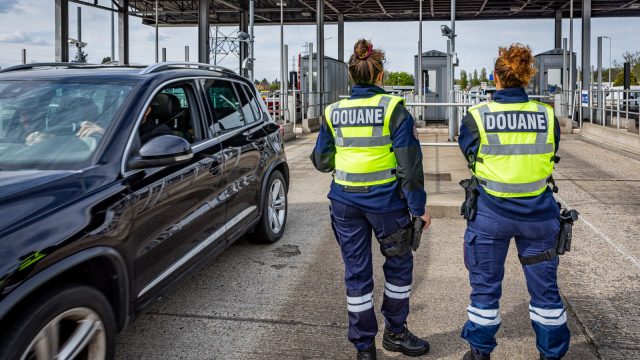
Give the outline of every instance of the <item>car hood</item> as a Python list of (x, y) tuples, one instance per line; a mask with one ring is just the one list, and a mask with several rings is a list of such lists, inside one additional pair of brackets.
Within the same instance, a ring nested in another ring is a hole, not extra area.
[(83, 193), (82, 171), (54, 170), (29, 170), (27, 171), (0, 171), (0, 215), (0, 238), (8, 230), (21, 223), (31, 217), (36, 217), (69, 201)]

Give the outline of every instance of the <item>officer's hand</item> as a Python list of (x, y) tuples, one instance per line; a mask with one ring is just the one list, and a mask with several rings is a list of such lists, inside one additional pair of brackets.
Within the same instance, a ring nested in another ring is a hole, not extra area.
[(430, 226), (431, 222), (431, 217), (426, 211), (425, 213), (421, 218), (424, 222), (425, 223), (423, 229), (424, 230), (428, 230)]

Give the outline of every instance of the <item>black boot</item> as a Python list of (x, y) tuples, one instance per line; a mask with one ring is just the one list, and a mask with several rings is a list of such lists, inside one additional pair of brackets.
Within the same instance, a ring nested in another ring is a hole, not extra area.
[(357, 355), (357, 360), (376, 360), (376, 350), (375, 343), (372, 343), (369, 347), (363, 350), (358, 350)]
[(383, 346), (386, 350), (394, 352), (400, 352), (408, 356), (420, 356), (426, 354), (430, 349), (429, 343), (425, 340), (417, 337), (409, 331), (406, 325), (404, 329), (401, 333), (393, 333), (385, 328), (383, 339)]
[(472, 349), (471, 349), (464, 355), (463, 360), (490, 360), (490, 354), (481, 354), (476, 352)]

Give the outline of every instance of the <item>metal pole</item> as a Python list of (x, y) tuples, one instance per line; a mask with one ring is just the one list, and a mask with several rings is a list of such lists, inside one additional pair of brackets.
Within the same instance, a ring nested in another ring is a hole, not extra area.
[(119, 17), (118, 25), (119, 29), (119, 65), (129, 65), (129, 0), (119, 0), (120, 9), (118, 17)]
[[(447, 68), (447, 72), (446, 79), (447, 87), (446, 102), (451, 103), (452, 101), (451, 94), (451, 90), (449, 85), (451, 81), (452, 69), (451, 43), (451, 40), (447, 40), (447, 62), (446, 64)], [(447, 106), (448, 125), (449, 133), (449, 141), (453, 141), (455, 134), (454, 122), (452, 108)]]
[(26, 64), (27, 62), (27, 54), (26, 49), (22, 49), (21, 53), (22, 55), (22, 64)]
[(284, 6), (284, 0), (279, 0), (280, 12), (280, 79), (280, 115), (282, 116), (282, 120), (284, 120), (284, 114), (282, 110), (284, 106), (286, 99), (286, 88), (284, 87), (286, 74), (286, 70), (285, 63), (286, 59), (284, 53), (284, 24), (283, 20), (284, 12), (283, 8)]
[[(111, 12), (111, 58), (111, 62), (115, 61), (115, 16), (114, 12)], [(112, 1), (111, 6), (112, 10), (114, 8), (114, 4)]]
[(602, 75), (602, 41), (603, 39), (600, 35), (597, 39), (597, 64), (598, 68), (597, 73), (597, 103), (598, 111), (596, 111), (597, 116), (596, 119), (602, 121), (602, 125), (605, 126), (605, 119), (602, 113), (601, 115), (601, 110), (599, 110), (603, 108), (603, 87), (602, 80), (603, 82)]
[(210, 5), (209, 0), (199, 0), (198, 17), (198, 58), (200, 63), (210, 63), (210, 52), (209, 39), (210, 35), (209, 16)]
[(254, 37), (255, 9), (255, 0), (250, 0), (249, 5), (249, 22), (250, 42), (249, 55), (250, 67), (249, 65), (250, 73), (250, 79), (253, 83), (255, 79), (254, 65), (255, 67), (254, 60)]
[(570, 117), (572, 122), (574, 120), (575, 110), (574, 102), (575, 98), (574, 69), (575, 64), (574, 60), (573, 43), (574, 34), (573, 31), (573, 23), (574, 13), (573, 4), (574, 0), (570, 0), (570, 24), (569, 47), (569, 84), (571, 92), (570, 93), (569, 105), (570, 105), (571, 116)]
[(69, 49), (68, 40), (69, 36), (68, 31), (68, 0), (55, 0), (55, 57), (57, 62), (69, 62)]
[(282, 84), (282, 91), (283, 97), (285, 101), (282, 103), (281, 110), (285, 109), (288, 111), (282, 112), (284, 123), (287, 123), (287, 120), (290, 120), (288, 115), (290, 115), (289, 110), (288, 87), (288, 45), (283, 45), (283, 61), (284, 59), (283, 67), (285, 76), (283, 77)]
[(344, 15), (342, 14), (338, 14), (338, 60), (342, 62), (344, 62), (345, 58), (344, 57)]
[(568, 77), (567, 76), (567, 39), (563, 37), (562, 42), (562, 52), (563, 56), (562, 75), (562, 83), (561, 81), (562, 89), (562, 105), (561, 109), (563, 118), (567, 114), (565, 113), (566, 107), (567, 85), (566, 85)]
[(82, 41), (82, 37), (81, 14), (81, 9), (82, 9), (79, 5), (77, 8), (77, 38), (78, 42), (81, 42)]
[[(453, 57), (455, 53), (456, 23), (456, 0), (451, 0), (451, 25), (452, 33), (450, 48), (449, 62), (451, 63), (450, 68), (449, 75), (449, 87), (448, 92), (450, 93), (448, 97), (448, 102), (452, 102), (452, 96), (454, 88), (455, 76), (455, 72), (453, 60)], [(449, 141), (451, 142), (455, 141), (455, 137), (457, 132), (458, 127), (456, 123), (455, 116), (457, 108), (455, 107), (449, 107), (451, 113), (449, 127)]]
[(315, 104), (313, 90), (314, 79), (313, 78), (313, 43), (308, 43), (309, 60), (308, 61), (308, 76), (307, 81), (308, 101), (309, 105), (307, 113), (307, 118), (311, 118), (315, 117), (315, 110), (314, 106)]
[(554, 44), (555, 44), (554, 48), (556, 48), (556, 49), (561, 47), (562, 33), (562, 10), (556, 10), (555, 17), (555, 40)]
[(167, 50), (164, 46), (162, 49), (162, 62), (166, 62), (167, 60)]
[(159, 14), (158, 13), (159, 9), (158, 4), (158, 0), (156, 0), (155, 3), (155, 62), (158, 63), (159, 61), (159, 41), (158, 22), (158, 18)]
[(185, 62), (189, 62), (190, 61), (189, 46), (185, 46)]
[[(591, 90), (591, 78), (590, 74), (591, 64), (591, 55), (590, 51), (591, 45), (591, 0), (582, 0), (582, 90)], [(590, 110), (589, 114), (591, 114)]]
[[(422, 96), (424, 89), (424, 83), (422, 80), (423, 76), (422, 75), (423, 70), (422, 69), (422, 0), (420, 0), (420, 13), (419, 15), (420, 19), (418, 22), (418, 75), (416, 80), (418, 81), (418, 102), (423, 102)], [(418, 120), (421, 121), (423, 120), (423, 112), (424, 108), (422, 106), (418, 115)]]
[(317, 54), (318, 61), (317, 72), (317, 91), (319, 95), (318, 107), (319, 111), (317, 113), (320, 118), (322, 117), (323, 108), (325, 99), (324, 98), (324, 0), (317, 0), (317, 43), (318, 47)]

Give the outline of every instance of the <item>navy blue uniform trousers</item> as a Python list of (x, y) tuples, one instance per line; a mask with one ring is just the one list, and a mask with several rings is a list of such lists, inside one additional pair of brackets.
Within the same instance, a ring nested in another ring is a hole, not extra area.
[[(464, 237), (464, 257), (472, 288), (471, 303), (467, 310), (469, 319), (463, 327), (462, 335), (478, 353), (491, 353), (497, 344), (495, 338), (501, 321), (499, 313), (499, 301), (502, 294), (502, 282), (504, 275), (504, 266), (511, 238), (515, 238), (516, 246), (520, 255), (529, 256), (540, 254), (545, 250), (554, 247), (559, 228), (559, 219), (540, 221), (519, 221), (501, 216), (485, 208), (478, 208), (476, 219), (469, 221)], [(559, 359), (567, 353), (570, 337), (569, 329), (566, 324), (567, 316), (558, 290), (557, 279), (558, 257), (551, 260), (529, 265), (522, 265), (530, 297), (529, 312), (532, 325), (536, 335), (536, 344), (539, 351), (548, 359)]]
[[(399, 230), (410, 226), (411, 222), (408, 210), (401, 210), (380, 214), (366, 212), (358, 208), (341, 203), (337, 201), (331, 201), (332, 227), (340, 247), (345, 267), (345, 280), (349, 323), (348, 338), (358, 349), (364, 349), (373, 343), (378, 327), (373, 304), (373, 292), (374, 288), (372, 258), (372, 229), (377, 238), (387, 237)], [(385, 316), (385, 326), (394, 332), (401, 332), (404, 328), (409, 311), (409, 298), (411, 289), (413, 265), (413, 256), (411, 251), (402, 256), (386, 257), (383, 267), (385, 278), (385, 288), (381, 313)]]

